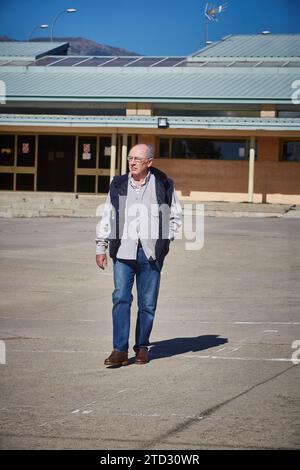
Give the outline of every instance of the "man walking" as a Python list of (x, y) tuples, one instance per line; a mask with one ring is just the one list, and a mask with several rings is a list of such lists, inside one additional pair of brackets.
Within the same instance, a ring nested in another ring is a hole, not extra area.
[(128, 364), (128, 355), (130, 324), (130, 311), (133, 298), (132, 289), (135, 277), (136, 279), (138, 312), (135, 333), (135, 343), (134, 347), (136, 364), (145, 364), (149, 361), (148, 354), (149, 339), (153, 324), (159, 290), (161, 271), (165, 257), (169, 250), (169, 245), (181, 226), (182, 212), (172, 181), (161, 171), (153, 167), (153, 149), (151, 145), (139, 144), (131, 148), (128, 158), (129, 166), (129, 173), (114, 178), (111, 183), (101, 223), (97, 225), (96, 238), (96, 263), (103, 270), (107, 264), (106, 250), (109, 244), (109, 253), (113, 261), (114, 283), (112, 318), (113, 322), (113, 350), (110, 356), (103, 363), (107, 366), (120, 366)]

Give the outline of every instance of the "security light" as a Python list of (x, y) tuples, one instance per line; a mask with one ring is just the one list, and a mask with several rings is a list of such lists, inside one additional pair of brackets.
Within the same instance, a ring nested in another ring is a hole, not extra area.
[(159, 118), (158, 119), (158, 128), (167, 128), (169, 127), (169, 123), (167, 118), (161, 117)]

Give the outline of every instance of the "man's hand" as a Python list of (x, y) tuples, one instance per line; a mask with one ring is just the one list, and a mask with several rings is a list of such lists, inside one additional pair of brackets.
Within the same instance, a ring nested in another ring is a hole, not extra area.
[(101, 268), (103, 271), (107, 265), (107, 255), (105, 254), (98, 254), (100, 255), (96, 255), (96, 262), (100, 269)]

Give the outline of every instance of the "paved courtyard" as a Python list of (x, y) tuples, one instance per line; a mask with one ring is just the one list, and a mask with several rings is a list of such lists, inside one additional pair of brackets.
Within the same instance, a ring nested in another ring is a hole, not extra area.
[[(96, 219), (44, 218), (0, 220), (1, 273), (1, 303), (0, 334), (3, 361), (6, 349), (6, 364), (0, 364), (1, 390), (0, 398), (1, 424), (0, 436), (2, 449), (243, 449), (300, 449), (300, 366), (292, 357), (300, 359), (300, 242), (300, 220), (291, 218), (223, 218), (205, 217), (205, 245), (201, 251), (186, 251), (182, 240), (175, 241), (164, 266), (157, 314), (152, 336), (151, 362), (144, 366), (136, 366), (131, 359), (129, 366), (116, 369), (108, 369), (103, 366), (104, 359), (111, 351), (111, 303), (112, 277), (111, 262), (106, 271), (101, 272), (94, 262), (94, 243)], [(136, 312), (134, 307), (132, 317), (132, 334)]]

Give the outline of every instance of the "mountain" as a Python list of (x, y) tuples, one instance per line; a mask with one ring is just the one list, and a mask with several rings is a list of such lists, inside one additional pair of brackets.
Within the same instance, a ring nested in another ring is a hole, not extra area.
[[(120, 48), (107, 45), (100, 44), (91, 40), (85, 38), (77, 37), (56, 37), (52, 39), (56, 42), (68, 42), (70, 45), (68, 51), (68, 55), (81, 55), (90, 56), (94, 55), (109, 56), (139, 56), (140, 54), (133, 52)], [(50, 38), (41, 37), (39, 38), (35, 37), (31, 39), (31, 42), (49, 42)], [(0, 36), (0, 41), (13, 41), (20, 42), (6, 36)]]
[(3, 42), (3, 41), (6, 42), (14, 42), (17, 40), (13, 39), (12, 39), (7, 36), (0, 36), (0, 41)]

